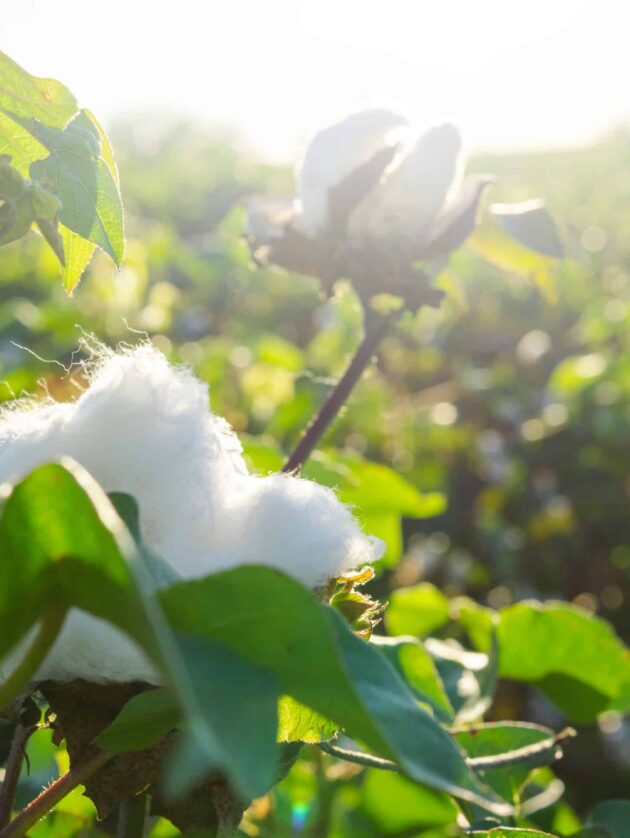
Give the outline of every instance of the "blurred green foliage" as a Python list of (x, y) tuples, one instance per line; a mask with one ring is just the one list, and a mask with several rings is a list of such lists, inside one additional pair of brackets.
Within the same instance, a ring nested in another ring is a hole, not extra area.
[[(558, 302), (553, 305), (520, 274), (487, 266), (474, 243), (456, 253), (443, 280), (458, 292), (440, 306), (406, 318), (383, 345), (377, 365), (367, 373), (305, 473), (338, 488), (343, 499), (354, 504), (367, 529), (385, 539), (389, 548), (371, 592), (385, 600), (400, 587), (433, 582), (392, 598), (392, 630), (418, 635), (446, 632), (445, 622), (456, 615), (464, 644), (486, 651), (490, 634), (485, 612), (466, 597), (503, 611), (499, 631), (508, 632), (520, 616), (510, 604), (527, 598), (571, 600), (611, 621), (626, 643), (630, 642), (630, 430), (630, 242), (623, 232), (630, 227), (630, 135), (621, 131), (589, 149), (475, 159), (474, 169), (500, 175), (492, 200), (523, 200), (543, 193), (554, 215), (565, 222), (573, 258), (539, 281)], [(115, 126), (112, 133), (126, 208), (127, 254), (120, 273), (99, 253), (71, 299), (64, 294), (54, 254), (35, 235), (0, 250), (0, 400), (39, 390), (60, 399), (75, 395), (85, 331), (110, 344), (150, 339), (174, 360), (188, 363), (210, 386), (212, 406), (242, 434), (251, 464), (264, 473), (276, 469), (357, 344), (361, 323), (360, 306), (351, 288), (340, 282), (331, 301), (322, 299), (316, 281), (272, 268), (254, 268), (244, 239), (244, 199), (252, 193), (291, 193), (291, 171), (258, 163), (232, 141), (192, 126), (147, 119)], [(249, 811), (243, 830), (266, 838), (296, 835), (368, 838), (381, 835), (435, 838), (457, 834), (451, 800), (394, 775), (358, 768), (310, 751), (298, 761), (282, 784)], [(630, 730), (611, 706), (598, 725), (588, 724), (554, 771), (567, 785), (566, 802), (537, 814), (536, 827), (567, 836), (580, 827), (573, 809), (584, 815), (599, 800), (626, 795), (630, 776)], [(529, 720), (559, 728), (565, 720), (560, 708), (529, 687), (502, 680), (489, 717)], [(32, 836), (98, 835), (91, 803), (73, 793)], [(30, 742), (31, 773), (19, 790), (22, 805), (57, 772), (65, 757), (42, 730)], [(546, 681), (548, 699), (562, 670), (551, 662), (547, 671), (531, 673), (532, 682)], [(407, 662), (418, 680), (431, 662), (406, 649)], [(515, 626), (510, 653), (521, 657), (516, 639), (527, 640), (531, 628)], [(589, 827), (620, 816), (619, 809), (593, 815)], [(164, 821), (151, 828), (155, 838), (177, 833)], [(403, 608), (408, 597), (421, 599), (422, 611)], [(606, 673), (593, 684), (607, 698)], [(449, 664), (433, 656), (444, 680)], [(541, 775), (539, 789), (549, 789), (549, 778)], [(597, 657), (583, 667), (593, 675)]]

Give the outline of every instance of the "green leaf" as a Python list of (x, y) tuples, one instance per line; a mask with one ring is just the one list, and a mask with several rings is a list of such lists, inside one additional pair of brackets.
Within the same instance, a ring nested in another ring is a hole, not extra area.
[(630, 800), (610, 800), (598, 804), (590, 813), (584, 825), (590, 827), (604, 829), (610, 838), (626, 838), (630, 821)]
[(451, 704), (455, 711), (455, 720), (461, 723), (471, 722), (480, 718), (491, 706), (496, 686), (498, 655), (496, 639), (494, 635), (488, 654), (468, 651), (455, 640), (442, 641), (431, 637), (425, 641), (425, 647), (433, 659)]
[(410, 635), (414, 637), (423, 637), (442, 627), (449, 621), (449, 601), (435, 586), (429, 583), (421, 583), (415, 586), (397, 590), (392, 593), (385, 615), (385, 622), (388, 632), (392, 635)]
[(458, 809), (454, 802), (446, 795), (419, 785), (398, 774), (371, 769), (366, 772), (362, 788), (362, 807), (384, 834), (400, 833), (409, 830), (443, 826), (455, 823), (457, 817)]
[[(445, 495), (436, 492), (423, 494), (412, 484), (395, 471), (387, 466), (367, 461), (360, 457), (346, 455), (339, 452), (327, 452), (320, 454), (323, 464), (332, 467), (330, 476), (326, 485), (338, 486), (340, 499), (344, 502), (366, 512), (373, 510), (381, 515), (387, 512), (394, 512), (402, 516), (420, 518), (432, 517), (443, 513), (446, 505)], [(316, 466), (308, 463), (304, 470), (305, 476), (310, 476)], [(326, 482), (320, 476), (315, 478), (320, 482)]]
[(315, 711), (290, 696), (286, 695), (280, 698), (278, 710), (278, 741), (283, 742), (301, 742), (315, 744), (332, 738), (338, 732), (338, 726)]
[[(9, 652), (35, 622), (52, 608), (76, 607), (112, 623), (135, 639), (155, 661), (178, 697), (194, 748), (194, 757), (190, 762), (197, 773), (215, 768), (228, 772), (236, 788), (246, 797), (262, 794), (277, 771), (276, 733), (278, 688), (272, 674), (205, 638), (174, 637), (169, 631), (149, 591), (153, 585), (142, 565), (132, 538), (107, 497), (83, 469), (67, 460), (63, 465), (47, 465), (36, 470), (15, 487), (5, 503), (0, 524), (0, 556), (3, 583), (0, 587), (0, 657)], [(253, 761), (246, 755), (253, 749), (257, 758)]]
[(526, 276), (536, 284), (549, 303), (557, 303), (557, 285), (555, 275), (556, 262), (552, 259), (528, 249), (504, 233), (498, 225), (481, 225), (468, 239), (469, 246), (491, 263), (504, 270)]
[(152, 633), (144, 614), (128, 562), (133, 551), (133, 544), (106, 497), (85, 471), (65, 460), (63, 465), (50, 465), (39, 468), (14, 487), (5, 504), (0, 524), (0, 551), (3, 583), (0, 587), (0, 656), (8, 652), (49, 607), (62, 605), (78, 607), (111, 622), (132, 636), (151, 653), (156, 649)]
[(546, 256), (559, 259), (564, 257), (565, 251), (554, 219), (540, 200), (531, 200), (516, 204), (493, 204), (490, 208), (491, 214), (495, 217), (506, 232), (527, 249)]
[(433, 660), (420, 641), (412, 637), (397, 637), (389, 638), (373, 636), (370, 642), (377, 646), (394, 666), (415, 694), (416, 698), (430, 706), (439, 718), (447, 722), (452, 722), (455, 714)]
[(100, 142), (100, 154), (109, 169), (113, 179), (120, 191), (120, 178), (111, 143), (105, 131), (92, 112), (87, 109), (83, 109), (77, 119), (88, 120), (97, 132)]
[(62, 203), (61, 220), (63, 225), (103, 249), (119, 265), (122, 259), (124, 248), (123, 213), (119, 189), (108, 164), (99, 156), (102, 145), (98, 129), (83, 112), (62, 131), (39, 127), (38, 138), (50, 151), (49, 157), (34, 162), (30, 168), (31, 177), (44, 183), (58, 195)]
[(203, 726), (211, 734), (202, 747), (194, 728), (201, 726), (194, 721), (176, 749), (167, 772), (166, 791), (175, 798), (181, 795), (215, 769), (226, 771), (240, 792), (247, 797), (257, 797), (264, 793), (275, 783), (279, 767), (279, 751), (276, 738), (278, 723), (277, 708), (279, 693), (278, 681), (269, 670), (244, 659), (232, 650), (209, 638), (177, 633), (177, 645), (182, 655), (200, 706), (203, 710)]
[(337, 614), (318, 603), (310, 593), (292, 580), (270, 569), (252, 566), (239, 568), (202, 579), (175, 585), (159, 595), (168, 618), (176, 629), (220, 640), (243, 656), (272, 671), (277, 677), (283, 691), (345, 728), (350, 735), (362, 741), (384, 756), (394, 759), (415, 780), (494, 809), (497, 803), (488, 797), (466, 766), (461, 754), (448, 735), (427, 712), (420, 708), (398, 674), (377, 649), (356, 637)]
[(554, 602), (543, 605), (533, 602), (525, 602), (501, 610), (498, 631), (500, 654), (500, 675), (506, 678), (535, 684), (575, 722), (589, 722), (619, 696), (625, 683), (630, 680), (630, 654), (606, 622), (566, 603)]
[(48, 152), (45, 146), (38, 141), (24, 126), (16, 122), (0, 111), (0, 154), (10, 155), (13, 166), (24, 176), (28, 175), (30, 164), (47, 156)]
[(28, 73), (4, 53), (0, 51), (0, 108), (8, 114), (27, 119), (35, 119), (45, 125), (62, 129), (77, 111), (77, 102), (71, 92), (62, 84), (54, 80), (35, 77)]
[(60, 223), (59, 228), (65, 255), (65, 265), (62, 270), (62, 281), (66, 291), (70, 294), (79, 282), (92, 257), (95, 250), (95, 245)]
[(100, 734), (94, 742), (100, 747), (113, 752), (142, 750), (163, 739), (170, 731), (181, 725), (182, 717), (180, 705), (172, 691), (165, 688), (147, 690), (130, 699), (111, 725)]

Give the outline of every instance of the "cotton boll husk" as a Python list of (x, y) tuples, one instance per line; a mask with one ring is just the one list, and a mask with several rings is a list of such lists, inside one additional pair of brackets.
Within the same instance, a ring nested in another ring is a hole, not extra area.
[(303, 213), (298, 223), (301, 231), (307, 235), (314, 236), (324, 230), (328, 222), (328, 192), (381, 150), (392, 143), (395, 131), (406, 124), (406, 119), (388, 109), (373, 109), (352, 114), (341, 121), (317, 133), (308, 146), (298, 174), (298, 195)]
[[(310, 587), (381, 556), (381, 544), (364, 536), (351, 514), (329, 489), (293, 476), (256, 477), (248, 474), (237, 437), (225, 421), (211, 414), (207, 386), (195, 378), (188, 369), (174, 367), (148, 343), (133, 350), (117, 352), (101, 350), (87, 368), (89, 387), (71, 404), (28, 402), (0, 412), (0, 483), (17, 480), (37, 466), (69, 455), (85, 467), (106, 492), (123, 492), (133, 495), (139, 504), (141, 533), (147, 548), (165, 560), (181, 578), (196, 578), (225, 568), (254, 563), (275, 567)], [(141, 651), (118, 631), (87, 615), (73, 612), (38, 677), (66, 681), (78, 677), (101, 681), (155, 680), (155, 673)]]
[(414, 144), (401, 151), (378, 185), (355, 209), (350, 217), (349, 232), (353, 240), (383, 243), (394, 247), (409, 245), (420, 238), (422, 229), (428, 225), (456, 187), (462, 171), (461, 139), (458, 129), (451, 124), (443, 124), (430, 129)]

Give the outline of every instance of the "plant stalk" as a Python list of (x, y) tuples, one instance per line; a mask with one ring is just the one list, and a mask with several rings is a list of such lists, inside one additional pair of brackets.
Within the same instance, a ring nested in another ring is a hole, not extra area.
[(32, 733), (37, 729), (36, 725), (25, 726), (19, 722), (14, 733), (5, 770), (5, 774), (0, 794), (0, 830), (4, 828), (10, 821), (14, 800), (18, 785), (27, 742)]
[(23, 659), (6, 681), (0, 687), (0, 709), (7, 707), (15, 697), (25, 689), (36, 673), (56, 639), (65, 619), (67, 608), (54, 608), (44, 615), (34, 638)]
[(367, 325), (364, 337), (344, 374), (335, 385), (322, 406), (306, 428), (282, 469), (283, 473), (299, 472), (332, 422), (336, 417), (371, 360), (378, 345), (384, 336), (392, 321), (392, 316), (384, 316), (373, 320)]
[(114, 755), (105, 751), (97, 751), (90, 757), (50, 785), (0, 832), (0, 838), (16, 838), (23, 835), (40, 819), (68, 794), (87, 779), (110, 760)]
[[(476, 771), (483, 771), (518, 764), (529, 764), (534, 767), (554, 762), (560, 755), (558, 747), (563, 742), (574, 737), (576, 732), (571, 728), (566, 728), (548, 739), (536, 743), (499, 754), (466, 759), (467, 766)], [(330, 755), (343, 760), (368, 767), (391, 771), (398, 773), (404, 773), (396, 763), (364, 752), (354, 751), (339, 747), (329, 742), (321, 742), (318, 746), (321, 750)]]

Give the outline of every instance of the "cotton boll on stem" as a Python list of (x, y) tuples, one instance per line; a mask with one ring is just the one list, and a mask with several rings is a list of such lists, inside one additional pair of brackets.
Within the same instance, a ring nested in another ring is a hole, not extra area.
[(287, 475), (274, 475), (264, 478), (250, 478), (238, 482), (228, 499), (225, 518), (219, 528), (220, 547), (225, 556), (219, 562), (227, 567), (234, 563), (266, 564), (283, 571), (313, 588), (352, 569), (378, 559), (384, 550), (381, 541), (364, 537), (348, 508), (339, 502), (333, 491), (307, 480)]
[[(248, 473), (237, 437), (224, 420), (210, 413), (208, 387), (185, 368), (171, 366), (163, 355), (146, 343), (135, 349), (117, 352), (101, 349), (86, 367), (89, 385), (73, 404), (26, 402), (0, 412), (0, 484), (19, 479), (35, 467), (68, 456), (79, 462), (106, 491), (132, 494), (139, 506), (141, 535), (148, 549), (166, 561), (178, 576), (187, 580), (240, 565), (261, 564), (279, 569), (311, 588), (381, 556), (381, 543), (364, 535), (350, 512), (329, 489), (293, 476), (257, 477)], [(103, 681), (152, 680), (156, 676), (142, 652), (118, 630), (84, 614), (73, 612), (38, 677), (56, 680), (84, 679)]]

